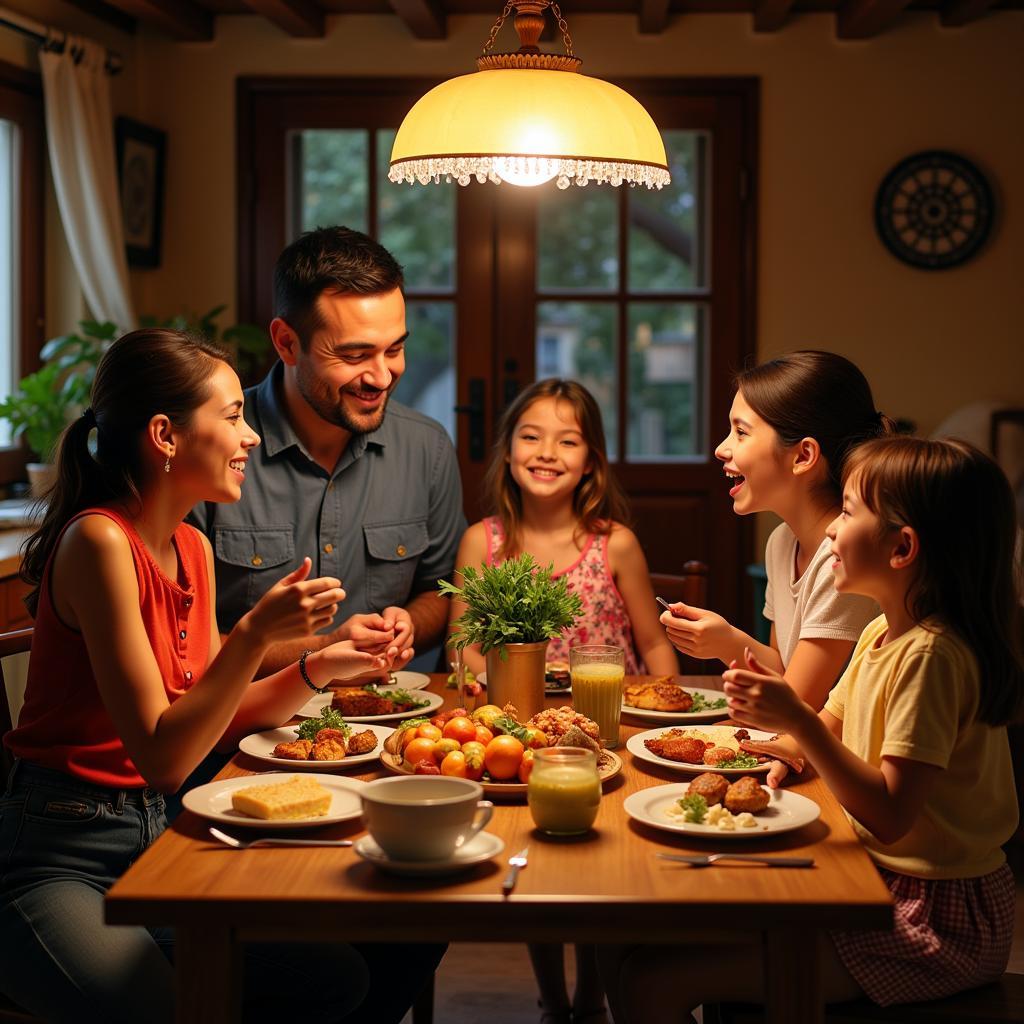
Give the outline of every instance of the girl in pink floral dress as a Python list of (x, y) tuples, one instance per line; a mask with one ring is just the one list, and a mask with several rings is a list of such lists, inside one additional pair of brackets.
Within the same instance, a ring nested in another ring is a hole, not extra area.
[[(568, 661), (570, 647), (589, 643), (614, 644), (624, 648), (626, 673), (677, 674), (676, 655), (661, 627), (644, 554), (634, 533), (622, 523), (627, 516), (627, 503), (609, 471), (600, 411), (592, 395), (577, 382), (551, 379), (533, 384), (518, 396), (502, 417), (494, 456), (484, 480), (484, 491), (495, 514), (468, 528), (457, 555), (456, 566), (494, 564), (527, 551), (543, 566), (552, 565), (556, 576), (567, 575), (570, 588), (582, 599), (583, 611), (573, 626), (548, 644), (548, 660)], [(577, 986), (570, 1004), (564, 978), (562, 946), (532, 944), (530, 951), (540, 990), (542, 1024), (601, 1024), (606, 1018), (593, 947), (576, 947)], [(478, 648), (467, 647), (463, 653), (468, 667), (479, 674), (485, 665)], [(452, 622), (465, 611), (460, 602), (452, 601)]]

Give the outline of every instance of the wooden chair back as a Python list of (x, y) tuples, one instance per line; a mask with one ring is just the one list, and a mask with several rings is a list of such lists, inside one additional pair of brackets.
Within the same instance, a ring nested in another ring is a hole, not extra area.
[[(708, 595), (708, 566), (703, 562), (692, 560), (684, 563), (682, 575), (677, 575), (651, 572), (650, 576), (655, 594), (663, 598), (671, 604), (678, 602), (701, 608), (707, 607)], [(716, 660), (706, 661), (692, 658), (677, 652), (680, 674), (716, 674), (722, 671), (721, 663)]]
[[(34, 629), (30, 627), (0, 634), (0, 737), (10, 731), (13, 725), (6, 682), (3, 670), (3, 659), (13, 655), (30, 651)], [(5, 781), (11, 767), (11, 759), (5, 747), (0, 746), (0, 768)]]

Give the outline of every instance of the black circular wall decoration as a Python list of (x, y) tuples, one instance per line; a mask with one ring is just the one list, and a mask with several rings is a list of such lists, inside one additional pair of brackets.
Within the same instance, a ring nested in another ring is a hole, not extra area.
[(986, 239), (993, 221), (993, 198), (990, 186), (980, 171), (969, 160), (950, 152), (934, 150), (917, 153), (900, 162), (886, 176), (879, 187), (875, 203), (876, 228), (886, 247), (899, 259), (920, 269), (937, 270), (958, 266), (974, 255)]

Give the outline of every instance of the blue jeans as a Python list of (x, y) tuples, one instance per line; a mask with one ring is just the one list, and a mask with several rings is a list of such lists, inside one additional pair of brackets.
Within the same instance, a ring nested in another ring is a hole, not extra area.
[[(17, 761), (0, 802), (0, 991), (47, 1022), (171, 1022), (174, 1016), (173, 932), (169, 929), (105, 925), (103, 918), (103, 894), (166, 827), (163, 796), (152, 790), (113, 790), (87, 783), (64, 773)], [(360, 953), (348, 945), (256, 945), (245, 948), (244, 1013), (246, 1021), (339, 1021), (362, 1003), (370, 985), (370, 969)]]

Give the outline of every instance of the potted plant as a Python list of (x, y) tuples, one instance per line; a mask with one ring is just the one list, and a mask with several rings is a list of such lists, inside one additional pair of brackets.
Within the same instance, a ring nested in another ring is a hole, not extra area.
[(489, 702), (500, 707), (509, 702), (515, 705), (523, 721), (543, 709), (545, 661), (548, 642), (572, 624), (582, 609), (580, 598), (569, 590), (566, 577), (553, 578), (553, 565), (541, 569), (530, 554), (526, 553), (497, 565), (462, 568), (462, 587), (439, 580), (440, 593), (462, 600), (467, 608), (455, 622), (450, 644), (459, 651), (472, 644), (479, 644), (486, 659), (487, 682)]

